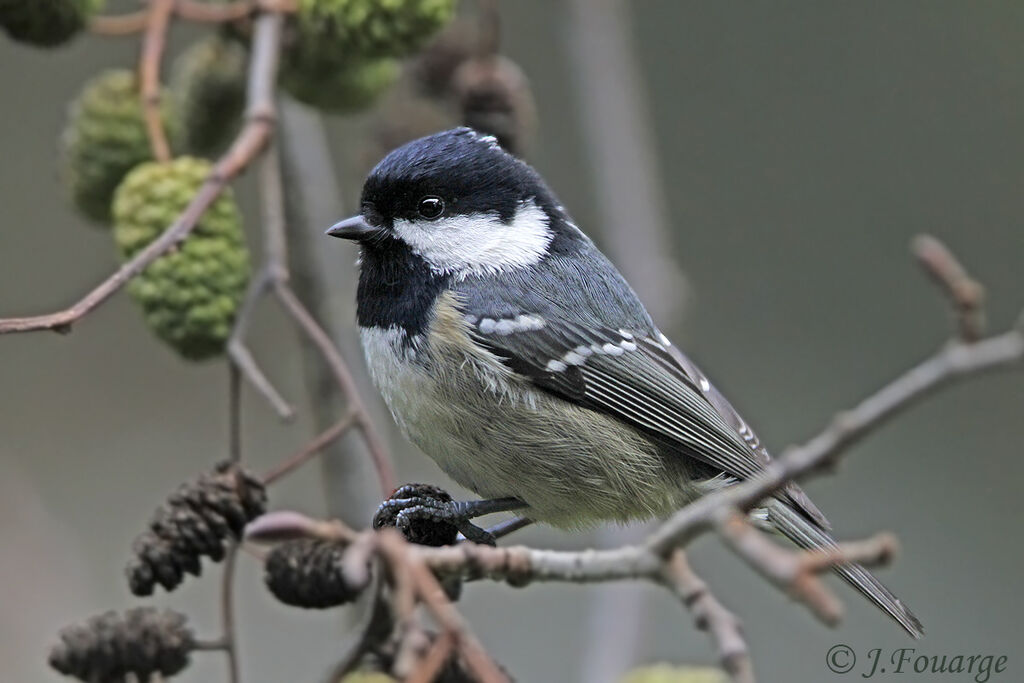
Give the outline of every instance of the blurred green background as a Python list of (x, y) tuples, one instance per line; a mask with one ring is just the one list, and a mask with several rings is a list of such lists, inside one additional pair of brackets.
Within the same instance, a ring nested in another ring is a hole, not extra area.
[[(926, 230), (945, 240), (989, 289), (991, 327), (1006, 328), (1024, 307), (1024, 2), (698, 2), (639, 0), (629, 6), (676, 256), (693, 290), (683, 326), (674, 334), (776, 450), (814, 434), (831, 416), (933, 350), (951, 330), (945, 304), (908, 258), (908, 240)], [(127, 297), (119, 296), (78, 325), (69, 337), (41, 333), (0, 337), (0, 680), (57, 680), (44, 661), (59, 626), (88, 614), (131, 604), (121, 572), (131, 540), (167, 491), (226, 453), (226, 371), (220, 364), (186, 365), (154, 339)], [(917, 644), (844, 587), (849, 616), (835, 632), (823, 628), (707, 537), (694, 544), (692, 561), (721, 599), (743, 618), (757, 670), (764, 681), (840, 681), (825, 666), (826, 650), (845, 642), (864, 658), (870, 648), (916, 647), (919, 654), (1009, 654), (1009, 670), (996, 680), (1022, 680), (1020, 486), (1024, 479), (1024, 384), (1020, 372), (976, 380), (915, 408), (856, 447), (838, 473), (807, 486), (844, 538), (890, 529), (899, 535), (904, 551), (882, 577), (923, 619), (929, 635)], [(136, 42), (85, 36), (67, 48), (47, 53), (0, 40), (0, 316), (39, 313), (67, 305), (111, 270), (114, 260), (110, 239), (75, 215), (56, 174), (57, 141), (67, 105), (85, 79), (104, 67), (132, 63)], [(600, 219), (573, 97), (573, 73), (566, 47), (567, 10), (561, 1), (502, 2), (506, 53), (531, 77), (541, 125), (530, 157), (585, 230)], [(535, 586), (521, 592), (502, 585), (469, 585), (461, 605), (485, 645), (522, 681), (578, 681), (588, 656), (587, 605), (603, 587)], [(317, 680), (348, 637), (336, 616), (287, 610), (264, 593), (256, 563), (243, 561), (240, 576), (241, 655), (245, 682)], [(681, 607), (651, 588), (632, 592), (646, 603), (639, 658), (712, 663), (714, 653)], [(266, 306), (253, 337), (253, 349), (282, 390), (308, 415), (296, 335), (271, 306)], [(244, 435), (247, 457), (261, 469), (308, 439), (313, 429), (307, 416), (285, 427), (247, 390)], [(343, 161), (347, 207), (366, 168), (358, 160), (371, 114), (329, 121), (333, 153)], [(215, 568), (159, 601), (188, 611), (205, 635), (217, 631)], [(324, 504), (315, 464), (271, 493), (273, 505), (319, 513)], [(531, 528), (516, 540), (539, 546), (580, 549), (597, 541), (594, 536)], [(425, 456), (400, 448), (399, 479), (450, 483)], [(222, 680), (224, 665), (217, 655), (201, 655), (182, 681)], [(238, 183), (254, 243), (258, 212), (251, 173)], [(340, 270), (353, 268), (354, 250), (324, 239)], [(175, 51), (199, 33), (184, 25), (174, 32)]]

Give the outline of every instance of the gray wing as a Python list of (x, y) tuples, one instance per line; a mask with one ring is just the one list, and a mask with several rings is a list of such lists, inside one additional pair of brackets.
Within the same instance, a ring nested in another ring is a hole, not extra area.
[[(519, 374), (530, 379), (535, 385), (564, 399), (616, 417), (668, 443), (679, 452), (740, 480), (749, 478), (761, 471), (770, 458), (752, 430), (690, 360), (674, 347), (656, 329), (638, 300), (613, 267), (597, 262), (586, 276), (575, 261), (556, 277), (544, 277), (529, 283), (514, 281), (484, 290), (475, 285), (463, 288), (468, 318), (479, 340)], [(794, 485), (786, 488), (784, 496), (814, 522), (827, 529), (828, 521), (799, 488)], [(562, 291), (544, 292), (544, 282), (558, 282)], [(585, 283), (572, 282), (575, 275), (586, 279)], [(604, 300), (594, 301), (593, 295), (604, 295)], [(570, 300), (571, 307), (558, 304)]]

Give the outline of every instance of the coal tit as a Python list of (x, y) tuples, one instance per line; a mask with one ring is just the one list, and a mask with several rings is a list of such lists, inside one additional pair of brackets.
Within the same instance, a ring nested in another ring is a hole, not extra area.
[[(708, 492), (758, 474), (770, 457), (756, 435), (701, 371), (660, 332), (624, 278), (575, 223), (536, 171), (498, 146), (494, 139), (462, 127), (410, 142), (387, 155), (371, 172), (362, 191), (360, 215), (331, 227), (327, 234), (358, 241), (361, 247), (356, 316), (371, 375), (402, 431), (458, 483), (494, 502), (473, 508), (472, 513), (519, 508), (536, 521), (572, 528), (603, 520), (623, 521), (665, 516)], [(799, 487), (790, 484), (754, 514), (803, 548), (831, 546), (830, 524)], [(917, 638), (923, 633), (919, 620), (865, 568), (849, 563), (836, 572)]]

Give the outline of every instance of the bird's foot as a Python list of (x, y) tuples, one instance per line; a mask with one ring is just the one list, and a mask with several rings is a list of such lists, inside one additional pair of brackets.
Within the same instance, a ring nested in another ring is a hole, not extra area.
[(395, 490), (390, 497), (379, 506), (373, 518), (373, 528), (378, 529), (390, 526), (396, 527), (410, 542), (433, 546), (449, 545), (455, 543), (460, 532), (468, 541), (495, 546), (495, 536), (471, 522), (473, 518), (491, 513), (521, 509), (526, 505), (516, 498), (505, 498), (470, 501), (454, 501), (448, 493), (438, 487), (425, 484), (406, 484)]

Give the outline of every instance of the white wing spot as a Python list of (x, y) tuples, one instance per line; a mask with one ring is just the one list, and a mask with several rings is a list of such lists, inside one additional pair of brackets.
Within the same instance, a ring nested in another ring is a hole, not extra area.
[(590, 356), (595, 352), (590, 347), (585, 345), (581, 345), (576, 347), (573, 351), (577, 354), (585, 358)]
[(638, 348), (635, 342), (625, 340), (619, 343), (620, 347), (626, 351), (634, 351)]
[(578, 366), (584, 364), (586, 358), (582, 355), (574, 351), (570, 351), (563, 355), (563, 361), (569, 365)]
[(603, 344), (602, 351), (605, 353), (616, 356), (623, 355), (625, 351), (621, 346), (609, 343)]
[(659, 338), (662, 344), (666, 346), (672, 346), (671, 342), (663, 333), (659, 332)]
[[(487, 318), (480, 320), (478, 328), (482, 334), (496, 334), (506, 336), (514, 333), (538, 330), (545, 326), (545, 321), (537, 315), (522, 314), (512, 318), (493, 319)], [(472, 324), (477, 320), (477, 316), (467, 316), (466, 320)]]
[(515, 319), (518, 331), (529, 331), (538, 330), (544, 327), (546, 323), (543, 318), (534, 315), (522, 314)]
[(710, 384), (706, 377), (701, 376), (699, 379), (699, 384), (702, 391), (707, 392), (710, 390)]
[(634, 340), (634, 335), (627, 330), (620, 328), (618, 331), (623, 338), (627, 340)]
[(516, 322), (512, 319), (500, 319), (494, 327), (494, 332), (500, 335), (507, 336), (516, 330)]
[(545, 369), (550, 372), (561, 372), (567, 369), (567, 364), (559, 360), (553, 359), (546, 364)]

